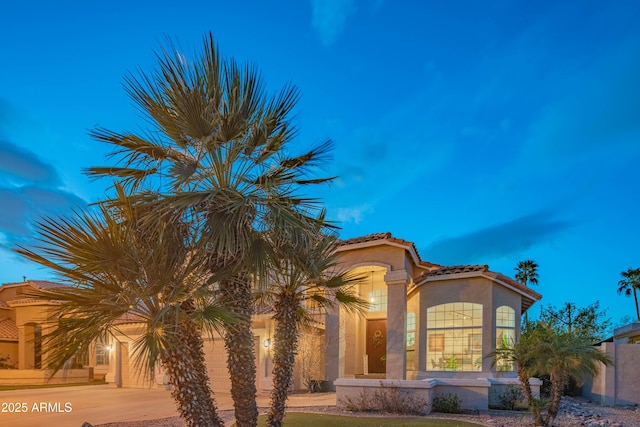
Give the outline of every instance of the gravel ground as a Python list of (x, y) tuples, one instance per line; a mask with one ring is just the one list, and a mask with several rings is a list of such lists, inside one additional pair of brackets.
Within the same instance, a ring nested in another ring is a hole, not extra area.
[[(583, 398), (564, 398), (559, 416), (553, 424), (558, 427), (640, 427), (640, 407), (615, 408), (596, 405)], [(531, 416), (527, 412), (505, 411), (497, 411), (491, 410), (485, 415), (453, 415), (434, 413), (422, 417), (426, 419), (435, 418), (454, 419), (476, 423), (488, 427), (533, 427)], [(123, 423), (114, 423), (104, 424), (94, 427), (184, 427), (182, 420), (178, 417)], [(388, 415), (369, 413), (355, 413), (338, 409), (334, 406), (302, 407), (291, 408), (291, 412), (303, 412), (333, 414), (355, 417), (379, 417), (383, 418)], [(234, 423), (233, 411), (227, 410), (219, 412), (228, 427)], [(261, 413), (265, 413), (267, 408), (261, 408)]]

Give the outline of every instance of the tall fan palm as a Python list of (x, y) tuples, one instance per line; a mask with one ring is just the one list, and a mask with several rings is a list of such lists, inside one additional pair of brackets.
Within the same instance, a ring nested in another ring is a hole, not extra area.
[[(526, 260), (524, 261), (520, 261), (515, 269), (517, 272), (515, 277), (517, 281), (528, 287), (531, 285), (538, 285), (538, 272), (537, 274), (538, 265), (535, 261), (531, 260)], [(529, 313), (525, 312), (525, 323), (528, 323), (528, 314)]]
[[(271, 394), (271, 407), (268, 413), (268, 425), (275, 427), (282, 425), (289, 388), (292, 383), (294, 363), (299, 341), (300, 328), (306, 324), (313, 323), (314, 315), (320, 314), (322, 309), (337, 303), (348, 310), (359, 312), (365, 309), (368, 305), (366, 301), (360, 299), (354, 289), (360, 278), (345, 271), (338, 271), (336, 250), (336, 236), (319, 233), (311, 246), (300, 247), (296, 258), (284, 258), (269, 275), (266, 290), (258, 295), (258, 301), (272, 309), (274, 313), (273, 317), (276, 322), (273, 347), (273, 388)], [(309, 302), (312, 312), (306, 309), (305, 302)]]
[(277, 96), (267, 96), (259, 75), (254, 67), (238, 65), (235, 61), (222, 59), (210, 34), (205, 38), (203, 51), (191, 62), (171, 44), (158, 55), (159, 71), (126, 78), (126, 90), (137, 105), (148, 117), (153, 129), (146, 134), (119, 133), (101, 129), (92, 132), (93, 138), (116, 146), (116, 165), (109, 167), (92, 167), (87, 170), (88, 175), (116, 177), (128, 189), (135, 192), (146, 190), (157, 194), (150, 202), (155, 212), (181, 210), (193, 226), (199, 252), (207, 253), (210, 273), (233, 272), (232, 278), (219, 283), (222, 297), (240, 321), (228, 326), (224, 336), (237, 423), (241, 427), (257, 424), (257, 411), (251, 316), (253, 312), (252, 277), (265, 273), (275, 251), (282, 253), (297, 244), (285, 238), (273, 238), (277, 231), (287, 235), (303, 235), (300, 230), (317, 229), (318, 200), (300, 197), (297, 193), (301, 186), (327, 182), (331, 178), (307, 179), (309, 171), (324, 161), (331, 144), (326, 143), (295, 156), (288, 151), (296, 131), (289, 118), (298, 98), (297, 89), (287, 86)]
[(86, 351), (89, 344), (110, 335), (126, 334), (126, 323), (135, 323), (142, 333), (133, 345), (134, 365), (151, 380), (159, 362), (164, 367), (173, 386), (171, 393), (187, 426), (224, 426), (217, 412), (215, 402), (211, 396), (204, 356), (202, 334), (213, 330), (225, 316), (208, 289), (210, 274), (201, 268), (202, 263), (196, 257), (188, 244), (188, 228), (183, 224), (159, 215), (154, 221), (142, 220), (144, 206), (128, 205), (121, 192), (118, 209), (103, 207), (97, 212), (76, 212), (74, 217), (42, 220), (35, 225), (39, 243), (31, 248), (19, 247), (16, 251), (31, 260), (54, 270), (69, 286), (36, 293), (38, 297), (59, 302), (49, 321), (56, 327), (44, 337), (52, 369), (59, 370), (68, 359), (78, 352)]
[(640, 321), (640, 310), (639, 306), (637, 293), (640, 288), (640, 268), (636, 269), (629, 269), (621, 273), (623, 279), (619, 281), (618, 286), (618, 293), (623, 293), (627, 296), (633, 295), (635, 301), (636, 315), (639, 323)]

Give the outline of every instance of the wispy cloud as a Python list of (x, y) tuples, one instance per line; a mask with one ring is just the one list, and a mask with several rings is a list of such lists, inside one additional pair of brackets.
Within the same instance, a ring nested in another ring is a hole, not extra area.
[(351, 223), (358, 224), (362, 221), (365, 214), (372, 212), (372, 208), (367, 203), (362, 205), (349, 207), (337, 208), (336, 211), (336, 218), (339, 222), (344, 223)]
[(357, 10), (354, 0), (312, 0), (312, 26), (317, 31), (322, 43), (326, 46), (332, 44), (345, 29), (347, 18)]
[(59, 185), (61, 182), (59, 175), (53, 166), (40, 160), (35, 153), (11, 143), (9, 141), (0, 139), (0, 178), (7, 180), (22, 182), (42, 183), (50, 187)]
[(6, 250), (19, 243), (25, 242), (31, 238), (34, 223), (41, 217), (57, 215), (67, 212), (74, 207), (83, 207), (87, 204), (83, 199), (64, 189), (61, 177), (54, 165), (43, 161), (37, 154), (32, 151), (14, 144), (6, 139), (0, 138), (0, 200), (2, 200), (2, 214), (0, 220), (1, 247)]
[(509, 256), (523, 252), (536, 245), (544, 242), (558, 235), (576, 224), (555, 218), (553, 214), (546, 212), (540, 212), (474, 231), (460, 236), (447, 238), (436, 242), (420, 251), (425, 254), (427, 259), (444, 264), (464, 264), (480, 262), (484, 262), (489, 259)]

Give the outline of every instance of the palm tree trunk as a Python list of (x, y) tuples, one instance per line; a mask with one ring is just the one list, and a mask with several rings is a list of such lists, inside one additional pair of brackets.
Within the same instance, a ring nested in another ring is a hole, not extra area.
[(231, 381), (231, 393), (234, 404), (236, 422), (238, 427), (253, 427), (257, 425), (258, 412), (256, 400), (256, 366), (254, 352), (254, 335), (252, 330), (253, 298), (251, 281), (246, 278), (237, 278), (222, 282), (220, 288), (222, 296), (226, 306), (236, 317), (234, 322), (225, 326), (224, 342), (227, 353), (227, 366)]
[(271, 394), (271, 407), (268, 414), (268, 426), (273, 427), (281, 427), (284, 416), (289, 387), (292, 383), (296, 351), (298, 346), (298, 326), (300, 318), (300, 302), (293, 292), (279, 295), (275, 305), (276, 314), (274, 318), (277, 322), (274, 338), (274, 347), (273, 388)]
[(536, 404), (535, 398), (533, 395), (528, 375), (524, 371), (520, 366), (518, 369), (518, 376), (520, 381), (522, 385), (523, 392), (527, 401), (527, 404), (533, 416), (535, 425), (540, 426), (545, 425), (544, 421), (541, 415), (540, 406)]
[(566, 382), (564, 374), (555, 374), (550, 374), (551, 388), (551, 393), (549, 405), (548, 410), (548, 422), (551, 423), (555, 419), (558, 414), (562, 395), (564, 387)]
[(188, 427), (223, 427), (224, 423), (218, 415), (215, 400), (211, 397), (212, 393), (208, 383), (208, 376), (206, 368), (202, 337), (199, 329), (193, 324), (183, 323), (176, 337), (177, 343), (168, 347), (162, 362), (167, 372), (172, 388), (171, 392), (172, 396), (177, 403), (180, 414)]
[(637, 294), (637, 289), (635, 288), (634, 287), (633, 292), (635, 303), (636, 311), (638, 322), (640, 322), (640, 311)]

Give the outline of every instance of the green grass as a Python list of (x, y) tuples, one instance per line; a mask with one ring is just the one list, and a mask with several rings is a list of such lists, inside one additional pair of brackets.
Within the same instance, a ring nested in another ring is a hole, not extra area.
[[(322, 414), (304, 413), (288, 412), (283, 420), (286, 427), (323, 427), (328, 426), (343, 427), (401, 427), (399, 426), (413, 427), (477, 427), (481, 425), (465, 422), (453, 420), (431, 419), (421, 417), (409, 418), (387, 417), (354, 417)], [(266, 426), (266, 416), (263, 415), (259, 417), (258, 426)]]
[(48, 388), (70, 387), (75, 386), (82, 386), (101, 385), (108, 384), (104, 381), (95, 381), (91, 382), (74, 383), (60, 384), (48, 384), (26, 385), (0, 385), (0, 391), (13, 390), (35, 389)]

